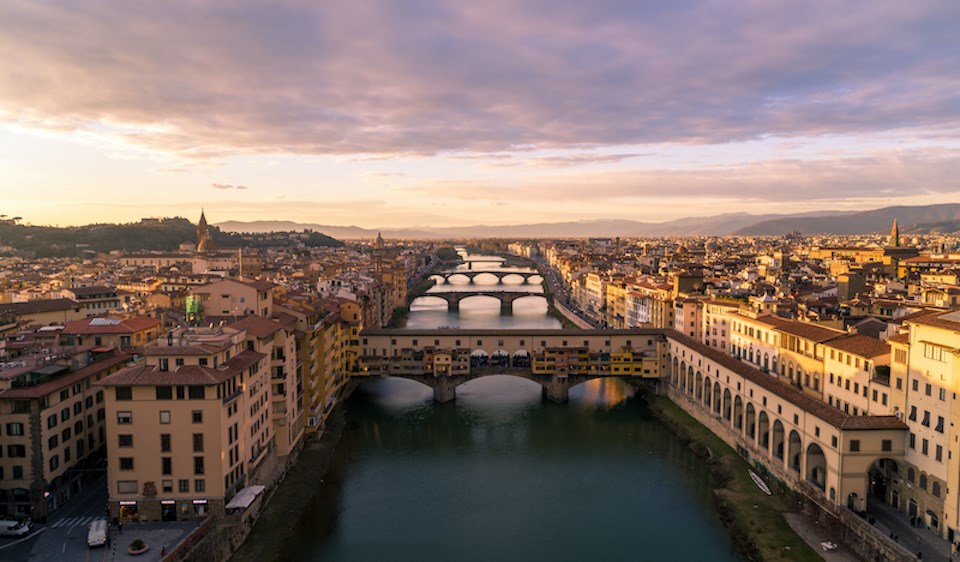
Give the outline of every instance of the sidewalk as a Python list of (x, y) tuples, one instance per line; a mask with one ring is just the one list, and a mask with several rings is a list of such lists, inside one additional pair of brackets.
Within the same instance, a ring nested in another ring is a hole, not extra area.
[(898, 542), (911, 552), (921, 552), (923, 561), (947, 562), (951, 560), (950, 553), (950, 543), (925, 528), (911, 527), (907, 516), (897, 511), (892, 507), (884, 503), (878, 497), (870, 496), (868, 503), (867, 516), (875, 518), (875, 526), (884, 534), (888, 536), (892, 533), (898, 537)]
[[(134, 523), (124, 523), (122, 533), (117, 534), (116, 529), (111, 529), (111, 535), (113, 542), (110, 547), (116, 550), (115, 558), (110, 559), (116, 562), (149, 562), (162, 560), (161, 553), (164, 548), (169, 553), (195, 529), (201, 524), (202, 520), (196, 521), (166, 522)], [(149, 552), (137, 555), (127, 554), (127, 548), (136, 538), (144, 541), (149, 547)]]
[(827, 562), (857, 562), (861, 560), (841, 544), (838, 549), (831, 551), (824, 551), (821, 544), (825, 541), (837, 542), (832, 538), (821, 528), (799, 513), (784, 513), (784, 518), (797, 535), (812, 548)]

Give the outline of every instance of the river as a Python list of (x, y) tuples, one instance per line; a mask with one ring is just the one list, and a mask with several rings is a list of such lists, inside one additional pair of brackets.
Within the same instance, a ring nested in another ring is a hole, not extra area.
[[(541, 387), (530, 381), (503, 375), (475, 379), (458, 388), (455, 402), (435, 405), (430, 389), (408, 380), (386, 379), (362, 383), (347, 404), (347, 424), (330, 469), (278, 559), (286, 561), (503, 560), (695, 560), (726, 561), (741, 560), (714, 509), (709, 471), (685, 444), (652, 419), (630, 386), (618, 380), (593, 381), (571, 389), (569, 404), (558, 405), (541, 398)], [(446, 326), (520, 328), (561, 326), (547, 315), (542, 299), (521, 299), (513, 316), (499, 317), (499, 302), (480, 298), (463, 301), (459, 314), (447, 314), (442, 303), (427, 298), (411, 307), (408, 328)]]

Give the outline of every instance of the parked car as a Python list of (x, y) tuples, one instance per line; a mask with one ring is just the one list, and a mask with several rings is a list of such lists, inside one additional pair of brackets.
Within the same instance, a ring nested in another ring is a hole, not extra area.
[(28, 534), (31, 529), (31, 522), (29, 519), (23, 520), (17, 520), (5, 519), (0, 521), (0, 536), (13, 537), (22, 536)]

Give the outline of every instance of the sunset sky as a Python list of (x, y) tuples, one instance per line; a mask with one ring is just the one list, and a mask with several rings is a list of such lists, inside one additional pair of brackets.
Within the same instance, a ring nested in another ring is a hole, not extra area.
[(272, 219), (374, 228), (544, 222), (604, 218), (652, 221), (742, 211), (754, 213), (875, 208), (893, 204), (960, 203), (960, 2), (953, 0), (915, 2), (814, 0), (792, 2), (491, 0), (158, 2), (3, 0), (0, 11), (0, 213), (36, 224), (81, 224), (180, 215), (195, 220), (203, 206), (210, 221)]

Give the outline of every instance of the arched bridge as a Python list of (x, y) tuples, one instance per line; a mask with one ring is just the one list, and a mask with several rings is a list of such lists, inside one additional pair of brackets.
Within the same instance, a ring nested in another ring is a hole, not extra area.
[(531, 373), (529, 368), (499, 367), (488, 367), (486, 368), (472, 368), (470, 372), (465, 374), (454, 374), (439, 376), (433, 374), (391, 373), (385, 375), (417, 381), (433, 389), (434, 400), (443, 404), (456, 399), (456, 388), (466, 382), (483, 376), (502, 375), (513, 376), (533, 381), (541, 385), (545, 397), (552, 401), (559, 403), (565, 403), (569, 398), (569, 390), (582, 383), (595, 379), (616, 377), (635, 381), (638, 377), (629, 377), (618, 375), (614, 375), (608, 372), (593, 372), (581, 374), (570, 374), (562, 378), (551, 374), (537, 374)]
[(514, 301), (522, 298), (531, 297), (539, 297), (548, 300), (547, 294), (521, 291), (452, 291), (450, 292), (434, 292), (426, 293), (416, 298), (427, 297), (434, 297), (445, 300), (448, 304), (448, 310), (453, 311), (459, 310), (459, 305), (462, 300), (473, 297), (482, 296), (492, 297), (501, 301), (501, 313), (507, 315), (512, 314)]
[(531, 277), (542, 277), (539, 272), (494, 271), (480, 270), (469, 270), (467, 271), (450, 271), (435, 273), (430, 277), (439, 277), (443, 280), (440, 284), (448, 283), (451, 278), (459, 276), (467, 278), (471, 284), (474, 283), (474, 279), (479, 275), (486, 274), (495, 276), (498, 280), (498, 284), (502, 284), (504, 279), (509, 276), (520, 276), (523, 280), (523, 284), (529, 284)]

